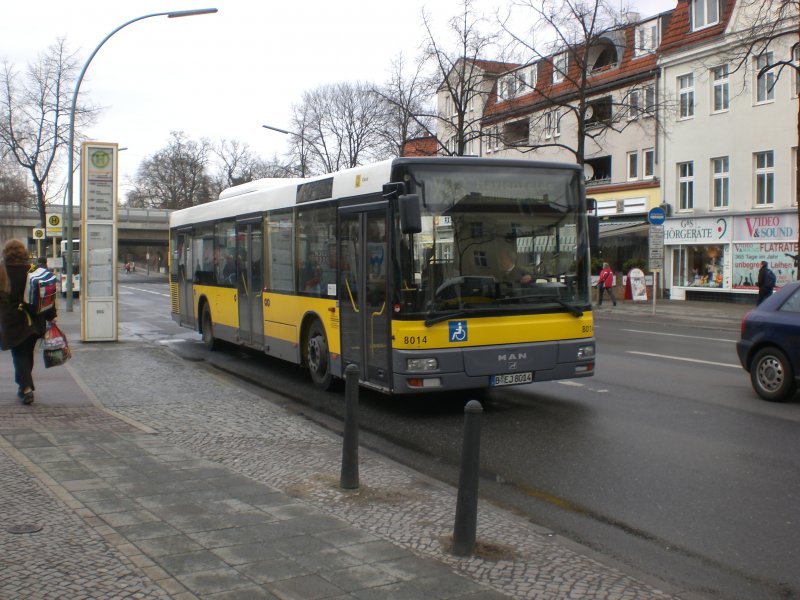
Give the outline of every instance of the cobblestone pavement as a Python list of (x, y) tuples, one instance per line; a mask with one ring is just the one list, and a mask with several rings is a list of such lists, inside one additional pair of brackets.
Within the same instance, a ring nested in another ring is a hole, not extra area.
[[(119, 598), (166, 599), (169, 595), (155, 584), (126, 556), (114, 545), (110, 529), (105, 537), (99, 528), (90, 527), (73, 509), (79, 508), (48, 476), (28, 461), (22, 451), (15, 448), (40, 447), (47, 435), (33, 432), (19, 434), (4, 428), (0, 433), (12, 443), (0, 443), (0, 514), (3, 518), (0, 533), (0, 597), (7, 599)], [(24, 467), (23, 463), (37, 473), (37, 477)], [(41, 531), (23, 533), (41, 527)]]
[[(360, 467), (362, 490), (352, 493), (338, 489), (341, 440), (253, 393), (153, 346), (130, 345), (113, 352), (103, 352), (103, 361), (92, 360), (92, 352), (77, 353), (73, 366), (106, 407), (159, 431), (160, 439), (206, 460), (290, 494), (316, 511), (339, 518), (367, 534), (448, 565), (459, 573), (514, 598), (665, 598), (669, 595), (566, 547), (544, 530), (489, 504), (481, 503), (478, 536), (487, 557), (456, 558), (446, 551), (447, 540), (452, 531), (456, 491), (368, 452), (362, 452)], [(475, 597), (491, 597), (488, 591)], [(142, 385), (150, 380), (158, 385)]]

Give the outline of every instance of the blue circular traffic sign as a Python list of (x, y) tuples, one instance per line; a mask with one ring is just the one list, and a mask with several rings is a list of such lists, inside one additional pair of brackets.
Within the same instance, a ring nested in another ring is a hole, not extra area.
[(661, 225), (665, 222), (666, 216), (664, 209), (660, 207), (653, 207), (648, 213), (648, 222), (652, 225)]

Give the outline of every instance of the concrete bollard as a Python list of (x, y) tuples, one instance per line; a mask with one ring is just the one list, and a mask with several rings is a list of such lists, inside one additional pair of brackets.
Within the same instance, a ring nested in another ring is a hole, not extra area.
[(480, 445), (481, 425), (483, 409), (480, 403), (475, 400), (470, 400), (464, 408), (465, 416), (462, 453), (453, 539), (453, 554), (460, 556), (468, 556), (474, 553), (476, 541), (479, 472), (480, 460)]
[(342, 460), (340, 483), (341, 489), (357, 489), (359, 485), (358, 440), (359, 369), (357, 365), (351, 364), (345, 368), (345, 380), (346, 384)]

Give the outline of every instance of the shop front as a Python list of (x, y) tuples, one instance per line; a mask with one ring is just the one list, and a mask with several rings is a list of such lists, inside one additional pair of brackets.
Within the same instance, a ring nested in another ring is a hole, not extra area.
[(757, 292), (756, 280), (761, 261), (767, 261), (771, 270), (776, 274), (778, 288), (798, 278), (797, 267), (793, 257), (798, 255), (798, 216), (796, 212), (765, 215), (742, 216), (734, 219), (732, 283), (734, 290), (747, 290), (753, 293)]
[(665, 223), (664, 238), (668, 285), (670, 298), (676, 300), (710, 300), (734, 302), (752, 302), (757, 294), (756, 280), (761, 261), (766, 260), (778, 278), (778, 286), (797, 278), (795, 262), (788, 254), (797, 255), (797, 213), (776, 213), (767, 215), (744, 215), (679, 218), (668, 219)]

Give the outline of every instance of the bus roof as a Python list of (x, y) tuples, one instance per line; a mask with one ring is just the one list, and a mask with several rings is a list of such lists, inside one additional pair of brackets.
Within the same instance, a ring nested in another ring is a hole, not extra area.
[(581, 170), (580, 165), (512, 159), (465, 157), (402, 157), (356, 167), (334, 173), (306, 178), (270, 178), (257, 180), (226, 189), (220, 195), (219, 200), (172, 212), (170, 216), (170, 228), (187, 227), (193, 224), (257, 214), (265, 211), (291, 207), (307, 202), (332, 198), (345, 198), (382, 192), (383, 185), (389, 182), (393, 166), (401, 165), (448, 164), (452, 165), (485, 166)]

